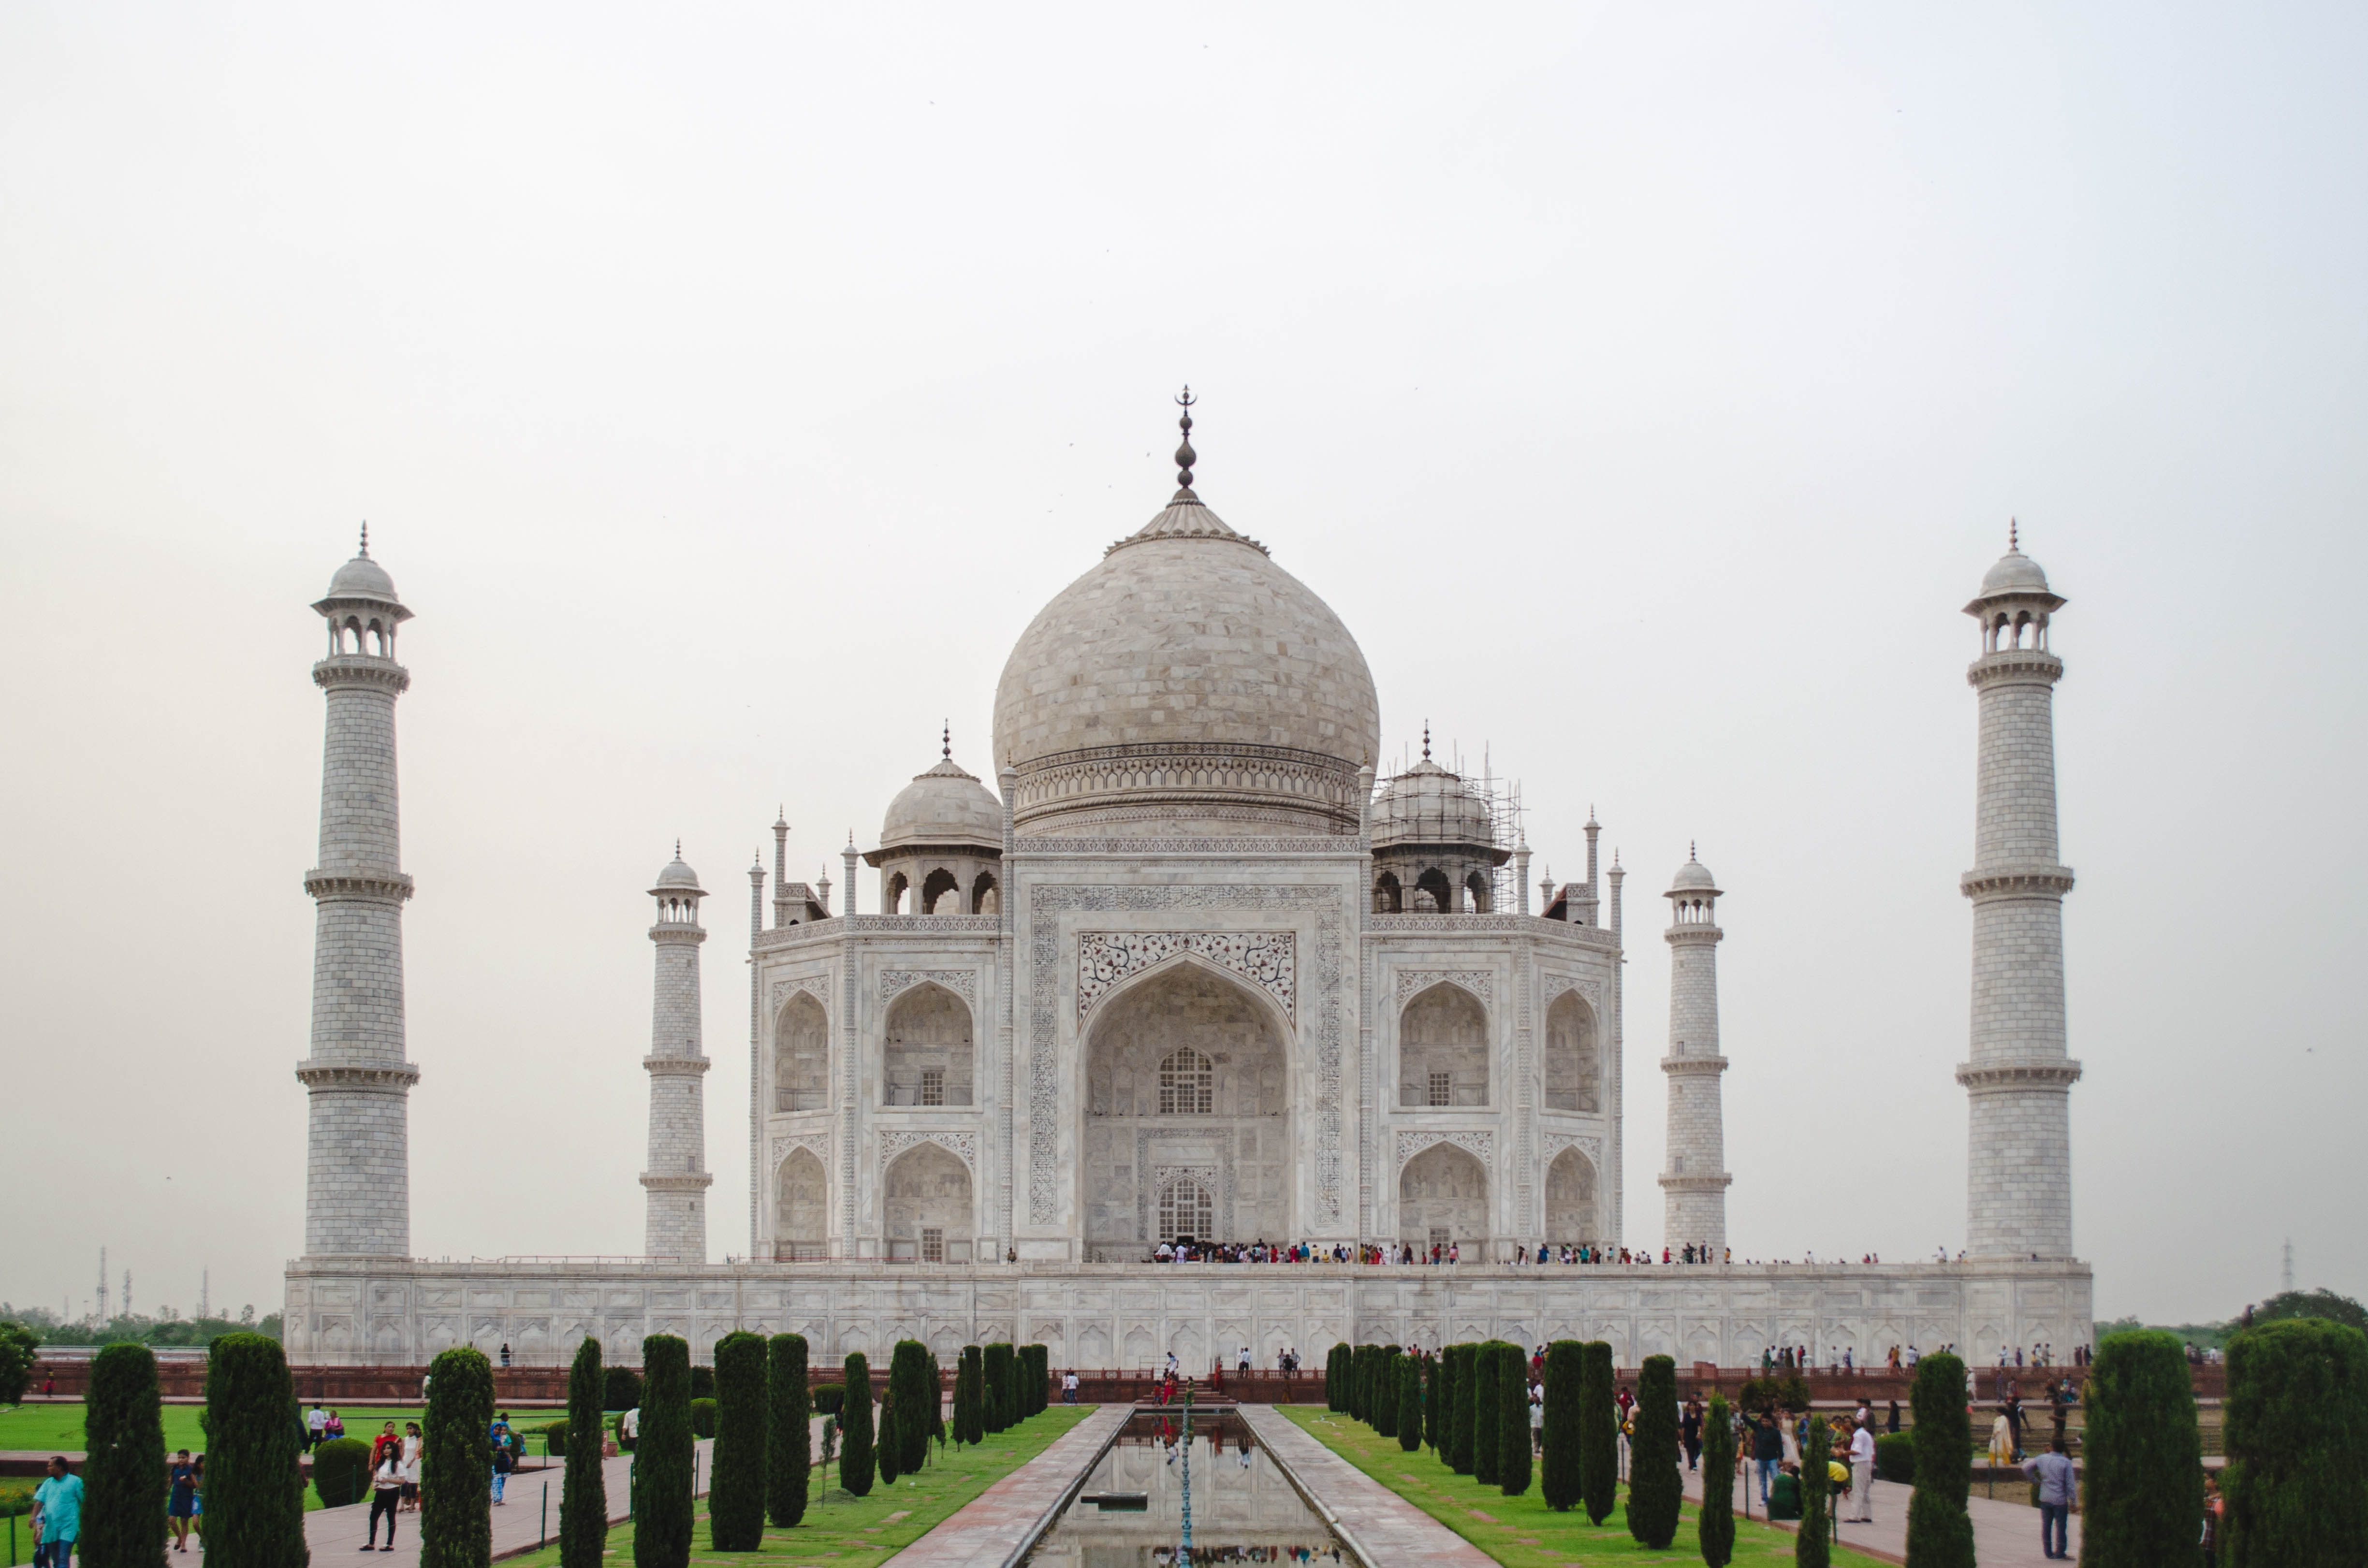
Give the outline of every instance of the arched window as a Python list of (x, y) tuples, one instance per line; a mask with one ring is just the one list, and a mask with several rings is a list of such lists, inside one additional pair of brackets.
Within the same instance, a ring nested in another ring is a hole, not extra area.
[(981, 872), (974, 881), (972, 892), (972, 913), (977, 915), (999, 914), (999, 895), (996, 880), (991, 873)]
[(909, 883), (905, 876), (900, 871), (891, 877), (883, 891), (882, 899), (882, 914), (900, 914), (905, 912), (903, 905)]
[(1490, 913), (1491, 885), (1486, 874), (1474, 869), (1466, 880), (1466, 892), (1468, 895), (1468, 912), (1481, 914)]
[(883, 1064), (884, 1104), (894, 1106), (971, 1107), (973, 1103), (973, 1044), (971, 1012), (962, 999), (945, 987), (925, 982), (898, 994), (888, 1011)]
[(1489, 1104), (1488, 1027), (1486, 1014), (1474, 995), (1457, 985), (1443, 983), (1430, 986), (1408, 1003), (1399, 1020), (1401, 1107), (1480, 1107)]
[(1184, 1238), (1210, 1239), (1215, 1232), (1214, 1204), (1207, 1187), (1190, 1176), (1172, 1178), (1161, 1190), (1159, 1204), (1159, 1230), (1163, 1238), (1172, 1241)]
[(1546, 1109), (1593, 1112), (1600, 1109), (1600, 1076), (1594, 1017), (1577, 991), (1566, 991), (1547, 1008), (1544, 1072)]
[(780, 1015), (776, 1034), (775, 1077), (777, 1112), (827, 1109), (828, 1022), (823, 1008), (811, 994), (802, 991), (794, 995)]
[(1591, 1244), (1600, 1238), (1597, 1221), (1597, 1178), (1595, 1167), (1577, 1147), (1565, 1148), (1549, 1165), (1546, 1183), (1546, 1240), (1555, 1244)]
[(1455, 911), (1454, 892), (1444, 872), (1435, 868), (1423, 872), (1417, 880), (1416, 909), (1420, 912), (1452, 913)]
[(1213, 1111), (1214, 1067), (1209, 1056), (1187, 1046), (1171, 1052), (1161, 1061), (1159, 1078), (1159, 1106), (1161, 1115), (1208, 1115)]
[(962, 913), (960, 906), (959, 883), (951, 871), (941, 868), (931, 872), (925, 881), (916, 913), (937, 915), (953, 915)]
[(1376, 881), (1373, 907), (1375, 913), (1395, 914), (1404, 912), (1403, 890), (1399, 880), (1394, 872), (1383, 871)]
[(809, 1149), (793, 1149), (781, 1165), (778, 1174), (775, 1244), (777, 1260), (811, 1260), (822, 1258), (826, 1253), (825, 1227), (827, 1187), (825, 1174), (820, 1159)]

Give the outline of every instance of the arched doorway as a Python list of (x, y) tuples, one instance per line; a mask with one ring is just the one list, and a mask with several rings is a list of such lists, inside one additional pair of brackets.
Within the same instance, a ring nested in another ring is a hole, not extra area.
[(1427, 988), (1407, 1004), (1399, 1019), (1400, 1103), (1402, 1107), (1482, 1107), (1489, 1103), (1489, 1070), (1486, 1016), (1476, 998), (1463, 987), (1443, 982)]
[(1602, 1239), (1598, 1224), (1597, 1175), (1595, 1166), (1577, 1147), (1567, 1147), (1549, 1165), (1546, 1184), (1545, 1240), (1551, 1244), (1594, 1244)]
[(1399, 1228), (1402, 1240), (1421, 1248), (1453, 1242), (1462, 1247), (1468, 1260), (1482, 1257), (1489, 1233), (1487, 1173), (1478, 1159), (1461, 1146), (1442, 1142), (1426, 1148), (1405, 1165), (1399, 1179)]
[(812, 1150), (802, 1148), (794, 1150), (781, 1163), (777, 1176), (775, 1242), (777, 1260), (818, 1260), (827, 1256), (826, 1217), (827, 1184), (824, 1165)]
[[(1085, 1124), (1077, 1199), (1090, 1259), (1131, 1262), (1178, 1233), (1205, 1241), (1279, 1241), (1294, 1234), (1291, 1173), (1294, 1170), (1284, 1028), (1267, 1002), (1215, 970), (1188, 960), (1152, 971), (1104, 1002), (1090, 1023), (1086, 1051)], [(1171, 1199), (1187, 1206), (1194, 1224), (1171, 1230), (1165, 1215)]]
[(893, 1262), (969, 1262), (975, 1232), (973, 1186), (968, 1169), (959, 1157), (937, 1143), (921, 1143), (898, 1157), (886, 1171), (883, 1210), (888, 1258)]

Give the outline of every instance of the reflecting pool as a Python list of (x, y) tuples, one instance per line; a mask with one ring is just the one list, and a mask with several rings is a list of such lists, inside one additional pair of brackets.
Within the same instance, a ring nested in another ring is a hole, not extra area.
[[(1169, 1414), (1145, 1412), (1135, 1415), (1088, 1474), (1075, 1500), (1025, 1558), (1026, 1568), (1176, 1568), (1183, 1520), (1185, 1465), (1178, 1419)], [(1283, 1476), (1239, 1418), (1229, 1413), (1194, 1415), (1190, 1460), (1193, 1563), (1351, 1563), (1329, 1530)]]

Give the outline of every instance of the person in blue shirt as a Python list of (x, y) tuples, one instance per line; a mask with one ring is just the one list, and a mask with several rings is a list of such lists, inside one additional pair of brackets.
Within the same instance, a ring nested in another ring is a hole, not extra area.
[(83, 1479), (69, 1472), (67, 1460), (61, 1454), (49, 1460), (48, 1477), (36, 1487), (33, 1531), (35, 1535), (36, 1561), (49, 1568), (71, 1568), (71, 1555), (78, 1536), (84, 1485)]
[(2066, 1440), (2058, 1437), (2052, 1441), (2050, 1450), (2026, 1462), (2024, 1471), (2038, 1486), (2038, 1496), (2043, 1526), (2043, 1553), (2048, 1560), (2070, 1560), (2067, 1537), (2068, 1514), (2078, 1491), (2076, 1469), (2066, 1452)]

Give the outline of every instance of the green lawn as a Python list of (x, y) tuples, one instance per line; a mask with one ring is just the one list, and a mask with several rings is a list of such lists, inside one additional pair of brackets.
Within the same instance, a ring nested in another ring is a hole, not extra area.
[[(1698, 1508), (1685, 1504), (1678, 1534), (1668, 1549), (1656, 1552), (1638, 1544), (1625, 1528), (1624, 1499), (1600, 1527), (1589, 1524), (1583, 1507), (1559, 1514), (1546, 1509), (1535, 1479), (1527, 1494), (1514, 1498), (1447, 1470), (1428, 1449), (1408, 1454), (1362, 1424), (1316, 1406), (1287, 1406), (1280, 1411), (1369, 1476), (1406, 1499), (1508, 1568), (1594, 1568), (1600, 1564), (1702, 1562), (1696, 1535)], [(1733, 1562), (1738, 1564), (1791, 1563), (1794, 1559), (1794, 1535), (1737, 1517)], [(1835, 1568), (1881, 1568), (1880, 1561), (1838, 1547), (1830, 1554)]]
[[(932, 1459), (916, 1476), (900, 1476), (893, 1485), (875, 1484), (868, 1496), (858, 1499), (837, 1486), (837, 1464), (814, 1471), (816, 1490), (802, 1525), (787, 1530), (768, 1526), (760, 1555), (791, 1563), (829, 1560), (839, 1568), (852, 1568), (882, 1559), (910, 1544), (1012, 1470), (1035, 1456), (1092, 1412), (1092, 1406), (1054, 1406), (974, 1447), (932, 1449)], [(749, 1561), (748, 1554), (717, 1554), (712, 1547), (703, 1497), (692, 1542), (693, 1565), (738, 1564)], [(630, 1523), (613, 1527), (609, 1537), (609, 1553), (622, 1562), (631, 1561), (634, 1533)], [(533, 1568), (558, 1562), (556, 1544), (507, 1562)]]

